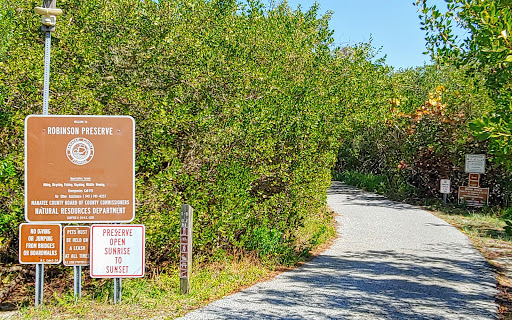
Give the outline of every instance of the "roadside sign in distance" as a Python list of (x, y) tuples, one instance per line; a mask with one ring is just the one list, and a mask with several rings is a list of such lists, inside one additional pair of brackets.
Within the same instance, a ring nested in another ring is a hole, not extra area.
[(450, 194), (451, 185), (451, 181), (448, 179), (441, 179), (440, 182), (440, 193), (445, 194)]
[(465, 172), (468, 173), (474, 173), (483, 174), (485, 173), (486, 155), (484, 154), (466, 154), (465, 159)]

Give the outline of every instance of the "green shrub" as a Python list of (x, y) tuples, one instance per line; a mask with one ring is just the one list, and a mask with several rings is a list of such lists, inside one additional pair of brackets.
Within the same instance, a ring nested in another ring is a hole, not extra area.
[[(470, 153), (486, 153), (487, 143), (475, 140), (469, 127), (473, 121), (495, 107), (489, 92), (484, 86), (485, 78), (480, 74), (468, 74), (468, 69), (445, 66), (427, 66), (421, 68), (397, 71), (389, 73), (385, 68), (377, 69), (372, 77), (390, 85), (376, 87), (377, 103), (371, 104), (354, 109), (354, 113), (346, 117), (349, 124), (341, 135), (341, 145), (335, 170), (348, 182), (354, 180), (357, 185), (379, 192), (385, 192), (401, 199), (440, 198), (439, 181), (442, 177), (451, 179), (452, 189), (451, 201), (456, 202), (456, 191), (458, 186), (467, 185), (467, 175), (464, 171), (464, 155)], [(494, 162), (488, 160), (486, 173), (481, 182), (483, 187), (490, 187), (492, 205), (507, 205), (510, 199), (511, 185), (511, 174)], [(364, 72), (363, 77), (372, 74)]]
[[(323, 208), (337, 149), (341, 115), (338, 96), (347, 80), (343, 73), (351, 68), (350, 57), (335, 57), (330, 48), (331, 32), (328, 28), (329, 15), (319, 17), (317, 5), (305, 12), (290, 9), (286, 2), (268, 9), (258, 1), (188, 1), (166, 0), (155, 1), (117, 0), (98, 1), (62, 0), (57, 3), (64, 13), (58, 20), (52, 43), (50, 114), (69, 114), (132, 115), (136, 121), (136, 223), (146, 224), (148, 261), (152, 263), (178, 262), (179, 212), (182, 202), (194, 207), (194, 249), (197, 254), (213, 259), (226, 252), (253, 251), (261, 255), (277, 256), (294, 250), (295, 230), (303, 224), (307, 216)], [(39, 29), (40, 20), (33, 13), (34, 2), (11, 0), (0, 6), (4, 33), (10, 29), (9, 37), (0, 39), (0, 151), (0, 237), (16, 240), (17, 226), (23, 219), (23, 120), (28, 115), (41, 113), (43, 41)], [(13, 240), (10, 260), (16, 260), (16, 246)]]

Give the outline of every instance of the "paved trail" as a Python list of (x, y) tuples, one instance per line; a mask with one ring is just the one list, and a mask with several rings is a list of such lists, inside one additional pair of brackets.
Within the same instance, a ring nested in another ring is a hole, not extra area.
[(494, 301), (496, 279), (482, 256), (473, 248), (468, 238), (446, 223), (427, 212), (408, 205), (393, 202), (379, 196), (356, 190), (335, 181), (328, 194), (328, 205), (339, 214), (337, 218), (339, 237), (330, 249), (302, 267), (279, 275), (273, 280), (258, 284), (241, 292), (214, 302), (206, 307), (188, 314), (183, 319), (479, 319), (497, 319), (497, 307)]

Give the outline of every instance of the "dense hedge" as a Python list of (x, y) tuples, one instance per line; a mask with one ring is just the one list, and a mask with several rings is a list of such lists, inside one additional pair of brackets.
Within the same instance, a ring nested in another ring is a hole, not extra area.
[[(285, 3), (268, 8), (255, 0), (240, 2), (229, 0), (154, 1), (124, 0), (59, 0), (57, 5), (65, 11), (53, 33), (50, 114), (130, 114), (136, 121), (136, 223), (146, 224), (148, 261), (178, 263), (179, 207), (186, 202), (195, 208), (194, 250), (205, 259), (215, 259), (229, 253), (252, 251), (263, 256), (284, 257), (298, 249), (297, 231), (313, 216), (322, 217), (333, 164), (339, 172), (370, 174), (402, 198), (435, 195), (439, 176), (451, 177), (455, 187), (463, 178), (462, 168), (463, 154), (470, 152), (484, 152), (487, 146), (473, 139), (466, 125), (492, 108), (482, 77), (448, 67), (431, 67), (395, 71), (377, 58), (370, 44), (333, 49), (328, 15), (320, 17), (316, 6), (305, 12), (293, 10)], [(44, 45), (39, 18), (33, 12), (36, 1), (8, 0), (0, 3), (0, 259), (5, 262), (17, 261), (17, 229), (23, 218), (23, 125), (26, 115), (41, 113)], [(510, 174), (498, 166), (492, 166), (483, 183), (492, 184), (496, 202), (504, 202), (510, 191)], [(313, 243), (326, 228), (318, 228), (308, 240)]]
[[(349, 65), (348, 58), (336, 58), (330, 51), (331, 33), (328, 29), (328, 16), (319, 17), (317, 6), (305, 12), (291, 10), (286, 3), (269, 9), (256, 0), (241, 4), (234, 1), (209, 1), (61, 0), (57, 4), (65, 13), (58, 21), (52, 44), (52, 61), (50, 114), (122, 114), (134, 116), (136, 123), (136, 222), (146, 224), (148, 257), (152, 262), (177, 261), (180, 205), (186, 202), (195, 208), (195, 251), (205, 256), (214, 257), (225, 252), (251, 250), (261, 254), (279, 256), (294, 248), (296, 232), (308, 215), (319, 214), (325, 204), (326, 190), (330, 183), (330, 170), (336, 158), (337, 134), (340, 123), (336, 94), (340, 86), (335, 75)], [(11, 251), (3, 258), (16, 260), (17, 225), (23, 220), (23, 122), (27, 115), (41, 113), (43, 38), (39, 31), (39, 18), (33, 13), (34, 1), (9, 0), (0, 6), (2, 16), (0, 73), (0, 246)]]
[[(355, 116), (350, 118), (352, 122), (341, 136), (342, 141), (336, 171), (343, 179), (354, 183), (364, 180), (374, 189), (391, 195), (400, 200), (419, 200), (441, 197), (439, 190), (439, 179), (448, 177), (452, 182), (452, 193), (448, 200), (457, 203), (457, 187), (468, 184), (468, 176), (464, 171), (465, 153), (488, 153), (488, 147), (485, 142), (477, 141), (468, 125), (495, 107), (485, 84), (486, 78), (480, 74), (475, 74), (463, 68), (428, 66), (416, 69), (401, 70), (390, 73), (383, 69), (373, 78), (380, 79), (389, 86), (371, 87), (372, 93), (382, 99), (356, 109)], [(496, 162), (490, 154), (487, 163), (487, 170), (481, 181), (482, 187), (490, 187), (490, 205), (509, 205), (512, 188), (510, 170)]]

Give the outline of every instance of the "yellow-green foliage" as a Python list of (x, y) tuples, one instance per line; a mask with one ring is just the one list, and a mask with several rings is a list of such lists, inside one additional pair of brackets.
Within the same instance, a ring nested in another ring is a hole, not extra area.
[[(512, 33), (512, 6), (509, 0), (482, 1), (446, 0), (446, 10), (441, 10), (429, 0), (417, 0), (416, 4), (419, 8), (421, 23), (426, 34), (427, 48), (433, 57), (442, 64), (453, 64), (469, 68), (473, 73), (477, 70), (486, 76), (485, 86), (489, 90), (496, 105), (480, 118), (476, 119), (469, 125), (476, 138), (489, 144), (488, 152), (493, 156), (492, 160), (503, 167), (508, 173), (512, 172), (512, 93), (511, 89), (512, 79), (512, 43), (509, 38)], [(466, 31), (462, 38), (456, 35), (457, 27)]]
[[(380, 192), (384, 192), (402, 200), (414, 198), (419, 199), (440, 197), (439, 188), (439, 179), (444, 178), (451, 179), (453, 189), (449, 200), (457, 203), (456, 192), (458, 186), (467, 185), (467, 175), (464, 171), (464, 155), (472, 153), (489, 153), (488, 144), (475, 139), (469, 124), (495, 108), (490, 92), (485, 86), (486, 77), (481, 73), (471, 73), (468, 68), (456, 68), (452, 66), (428, 66), (412, 69), (389, 72), (384, 68), (372, 68), (370, 64), (360, 79), (373, 74), (374, 84), (380, 85), (367, 85), (365, 89), (375, 97), (363, 105), (360, 98), (351, 116), (346, 118), (350, 121), (341, 134), (342, 145), (338, 157), (337, 170), (345, 181)], [(506, 205), (512, 192), (510, 174), (492, 155), (487, 163), (486, 173), (482, 178), (482, 187), (490, 187), (491, 196), (490, 204)]]

